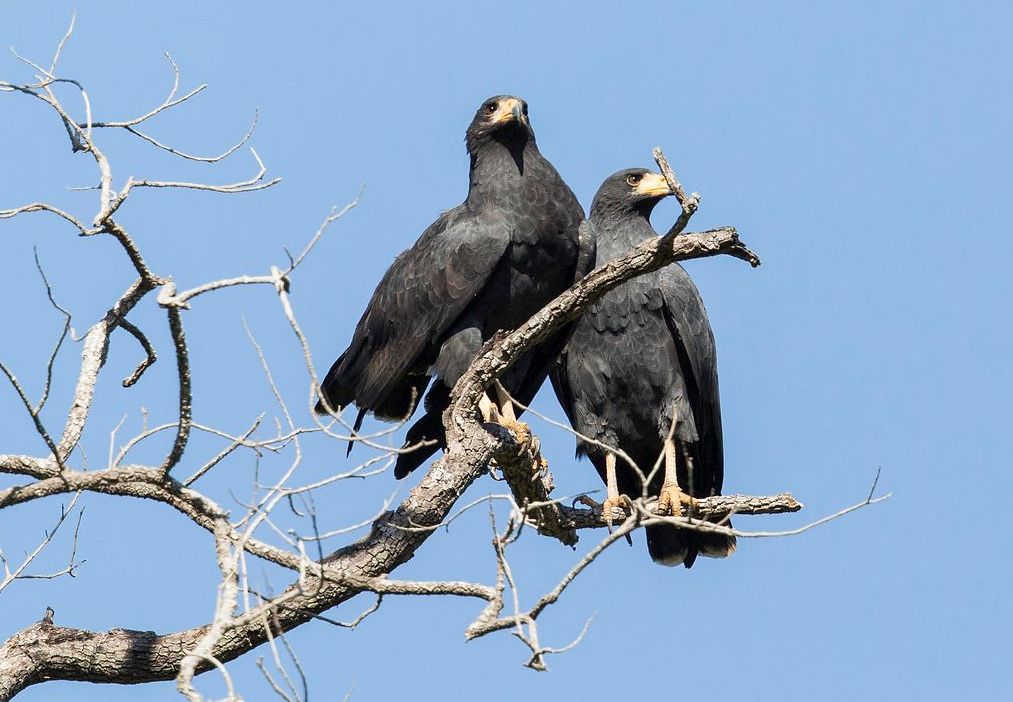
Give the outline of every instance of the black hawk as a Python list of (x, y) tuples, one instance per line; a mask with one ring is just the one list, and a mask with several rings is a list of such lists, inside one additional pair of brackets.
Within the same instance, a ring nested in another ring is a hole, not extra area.
[[(450, 390), (474, 359), (485, 341), (498, 331), (516, 328), (580, 277), (591, 261), (588, 252), (580, 264), (579, 226), (584, 214), (579, 202), (551, 164), (539, 153), (524, 100), (503, 95), (483, 101), (466, 132), (466, 144), (470, 159), (468, 195), (462, 204), (442, 214), (409, 249), (399, 255), (384, 275), (356, 327), (349, 347), (333, 364), (322, 383), (322, 395), (334, 411), (353, 403), (359, 408), (356, 430), (366, 412), (388, 421), (409, 418), (434, 375), (437, 379), (425, 398), (425, 415), (408, 429), (406, 447), (425, 441), (430, 444), (399, 454), (394, 476), (403, 478), (446, 443), (441, 415), (449, 405)], [(514, 415), (506, 393), (527, 405), (543, 382), (566, 337), (560, 335), (523, 356), (501, 379), (501, 392), (481, 408), (486, 422), (500, 413), (509, 421)], [(322, 401), (316, 411), (327, 412)]]
[[(635, 278), (608, 292), (591, 306), (578, 321), (552, 375), (553, 387), (574, 429), (590, 439), (624, 451), (647, 477), (660, 460), (664, 465), (647, 484), (647, 495), (659, 496), (659, 508), (679, 514), (681, 504), (720, 493), (723, 476), (723, 454), (715, 343), (700, 293), (684, 269), (677, 265)], [(672, 192), (662, 174), (631, 168), (609, 176), (595, 195), (589, 219), (584, 225), (596, 242), (596, 266), (619, 257), (656, 234), (649, 221), (654, 206)], [(667, 565), (692, 565), (698, 554), (724, 558), (735, 549), (734, 537), (696, 532), (664, 524), (646, 527), (648, 547), (652, 560)], [(631, 466), (611, 452), (579, 439), (576, 454), (587, 455), (607, 485), (607, 498), (601, 507), (611, 523), (612, 508), (642, 495), (643, 480)]]

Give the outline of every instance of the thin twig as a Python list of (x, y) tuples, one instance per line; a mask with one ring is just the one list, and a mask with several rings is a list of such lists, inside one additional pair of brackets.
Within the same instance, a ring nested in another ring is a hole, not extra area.
[[(246, 180), (222, 185), (214, 185), (202, 183), (181, 181), (172, 181), (142, 180), (130, 181), (121, 193), (119, 197), (123, 198), (132, 188), (168, 188), (187, 189), (229, 194), (251, 192), (269, 188), (282, 181), (281, 177), (276, 177), (268, 181), (263, 180), (268, 170), (254, 148), (249, 148), (258, 166), (257, 174)], [(172, 152), (179, 156), (188, 157), (184, 154)], [(195, 157), (189, 157), (193, 160), (200, 160)]]
[[(171, 449), (160, 468), (166, 475), (178, 463), (182, 456), (189, 438), (191, 423), (192, 401), (191, 378), (189, 363), (189, 353), (183, 328), (180, 308), (170, 306), (167, 310), (170, 330), (176, 354), (179, 396), (177, 433)], [(171, 282), (167, 287), (171, 287)]]
[(0, 593), (16, 580), (23, 579), (52, 579), (65, 575), (74, 575), (74, 570), (81, 564), (76, 562), (76, 558), (79, 528), (83, 510), (79, 514), (73, 537), (72, 548), (68, 566), (59, 572), (45, 575), (27, 575), (23, 573), (38, 557), (52, 541), (67, 518), (74, 510), (81, 493), (77, 492), (66, 507), (61, 506), (60, 515), (55, 525), (45, 533), (45, 538), (22, 561), (15, 569), (11, 570), (8, 566), (7, 560), (0, 550), (0, 560), (4, 564), (5, 575), (0, 581)]
[(59, 336), (51, 352), (47, 362), (43, 391), (35, 407), (35, 413), (41, 413), (48, 399), (51, 387), (54, 364), (61, 348), (66, 338), (71, 331), (71, 323), (72, 317), (69, 311), (57, 303), (53, 295), (53, 291), (39, 259), (37, 247), (33, 247), (33, 253), (36, 267), (43, 281), (48, 299), (52, 306), (64, 316), (64, 323)]
[(250, 428), (213, 458), (206, 463), (192, 475), (182, 482), (183, 485), (188, 487), (197, 480), (204, 475), (238, 448), (244, 445), (245, 441), (258, 429), (265, 415), (261, 413)]
[(128, 332), (138, 341), (145, 353), (145, 358), (141, 360), (132, 372), (122, 380), (122, 387), (127, 388), (132, 386), (138, 382), (146, 370), (157, 361), (157, 355), (150, 342), (141, 330), (125, 318), (121, 318), (118, 322), (118, 326)]

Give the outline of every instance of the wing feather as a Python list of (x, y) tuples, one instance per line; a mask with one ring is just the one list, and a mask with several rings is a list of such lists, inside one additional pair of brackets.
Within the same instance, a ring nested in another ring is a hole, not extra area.
[(722, 433), (715, 341), (703, 301), (697, 288), (683, 268), (677, 264), (661, 276), (666, 321), (682, 356), (688, 360), (688, 366), (682, 369), (699, 438), (697, 461), (698, 474), (709, 478), (710, 486), (704, 486), (704, 494), (719, 494), (723, 480), (723, 456)]
[[(414, 245), (397, 257), (380, 282), (357, 325), (349, 348), (330, 370), (322, 386), (332, 404), (344, 406), (354, 401), (361, 409), (374, 410), (394, 391), (407, 384), (416, 385), (413, 376), (425, 375), (435, 356), (440, 340), (479, 293), (496, 268), (510, 242), (509, 228), (493, 215), (478, 215), (461, 206), (446, 212), (426, 230)], [(412, 407), (405, 407), (403, 414), (408, 415)]]

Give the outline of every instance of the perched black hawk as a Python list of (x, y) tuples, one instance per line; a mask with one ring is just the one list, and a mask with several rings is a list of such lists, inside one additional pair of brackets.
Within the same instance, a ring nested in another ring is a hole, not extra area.
[[(678, 513), (681, 503), (720, 493), (723, 476), (722, 435), (714, 338), (700, 294), (683, 267), (676, 265), (633, 279), (608, 292), (580, 317), (552, 375), (553, 387), (576, 432), (626, 453), (647, 477), (660, 459), (664, 466), (647, 485), (647, 492)], [(626, 169), (607, 178), (594, 197), (589, 220), (584, 224), (596, 242), (596, 266), (617, 258), (656, 234), (648, 219), (655, 205), (671, 191), (663, 176), (643, 169)], [(646, 527), (650, 555), (659, 564), (691, 566), (698, 555), (727, 557), (735, 548), (734, 537), (696, 532), (665, 525)], [(643, 482), (635, 470), (615, 454), (579, 439), (577, 455), (587, 455), (608, 487), (603, 513), (641, 495)], [(668, 440), (673, 420), (677, 421), (672, 440)]]
[[(425, 398), (425, 414), (408, 430), (406, 447), (428, 440), (434, 444), (399, 454), (394, 476), (405, 477), (446, 442), (440, 414), (449, 406), (449, 392), (485, 343), (496, 331), (514, 329), (580, 277), (578, 228), (584, 214), (579, 202), (551, 164), (539, 153), (523, 99), (498, 95), (483, 102), (465, 133), (470, 161), (468, 196), (464, 203), (442, 214), (409, 249), (398, 256), (381, 280), (357, 325), (348, 349), (336, 360), (322, 383), (322, 393), (333, 410), (355, 403), (360, 410), (357, 426), (367, 411), (384, 420), (403, 420), (411, 415), (434, 375), (437, 380)], [(526, 354), (501, 378), (503, 389), (525, 405), (532, 399), (565, 339), (561, 335)], [(500, 413), (509, 418), (513, 414), (504, 397), (496, 397)], [(496, 411), (489, 404), (482, 407), (486, 419)], [(588, 252), (582, 267), (591, 264)], [(321, 401), (316, 410), (326, 411)]]

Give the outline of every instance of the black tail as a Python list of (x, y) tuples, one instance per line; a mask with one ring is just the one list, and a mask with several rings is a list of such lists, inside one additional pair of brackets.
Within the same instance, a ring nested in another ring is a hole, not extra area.
[(683, 564), (686, 568), (692, 567), (698, 555), (715, 558), (723, 558), (733, 553), (736, 547), (736, 540), (734, 536), (714, 533), (703, 533), (664, 524), (645, 527), (650, 557), (657, 563), (668, 566)]
[[(363, 411), (372, 413), (379, 419), (387, 421), (402, 421), (413, 413), (430, 380), (430, 376), (423, 374), (409, 374), (404, 376), (391, 386), (384, 395), (374, 398), (362, 397), (353, 378), (349, 378), (349, 373), (342, 369), (346, 354), (342, 354), (333, 364), (321, 383), (321, 396), (326, 398), (329, 405), (336, 413), (353, 402)], [(318, 401), (314, 410), (319, 414), (327, 414), (323, 401)]]
[[(346, 450), (346, 457), (350, 454), (366, 414), (371, 413), (379, 419), (389, 421), (402, 421), (414, 412), (419, 399), (431, 379), (426, 375), (409, 375), (399, 384), (393, 387), (389, 393), (375, 406), (364, 406), (356, 396), (353, 388), (345, 384), (343, 375), (339, 370), (345, 358), (344, 353), (333, 364), (321, 384), (320, 391), (321, 397), (326, 399), (330, 410), (337, 413), (352, 403), (358, 404), (359, 409)], [(328, 409), (321, 398), (314, 407), (317, 414), (328, 414)]]
[(351, 435), (347, 445), (346, 458), (349, 456), (354, 446), (358, 433), (361, 428), (364, 419), (367, 412), (366, 410), (360, 410), (357, 415), (356, 419), (352, 428)]
[[(346, 355), (342, 354), (332, 365), (321, 384), (321, 395), (327, 399), (327, 403), (334, 412), (338, 412), (353, 401), (354, 394), (352, 390), (341, 382), (341, 377), (338, 371)], [(315, 411), (319, 414), (328, 414), (322, 399), (316, 403)]]
[(421, 465), (439, 450), (446, 446), (446, 434), (442, 419), (443, 413), (450, 405), (450, 388), (438, 379), (424, 398), (425, 414), (408, 429), (403, 449), (424, 441), (435, 443), (419, 447), (412, 451), (399, 454), (395, 466), (394, 477), (401, 480)]
[(408, 429), (403, 449), (424, 441), (435, 442), (429, 445), (421, 446), (409, 452), (398, 454), (394, 470), (394, 475), (398, 480), (403, 478), (420, 466), (434, 454), (446, 445), (446, 438), (442, 420), (442, 412), (427, 412)]

